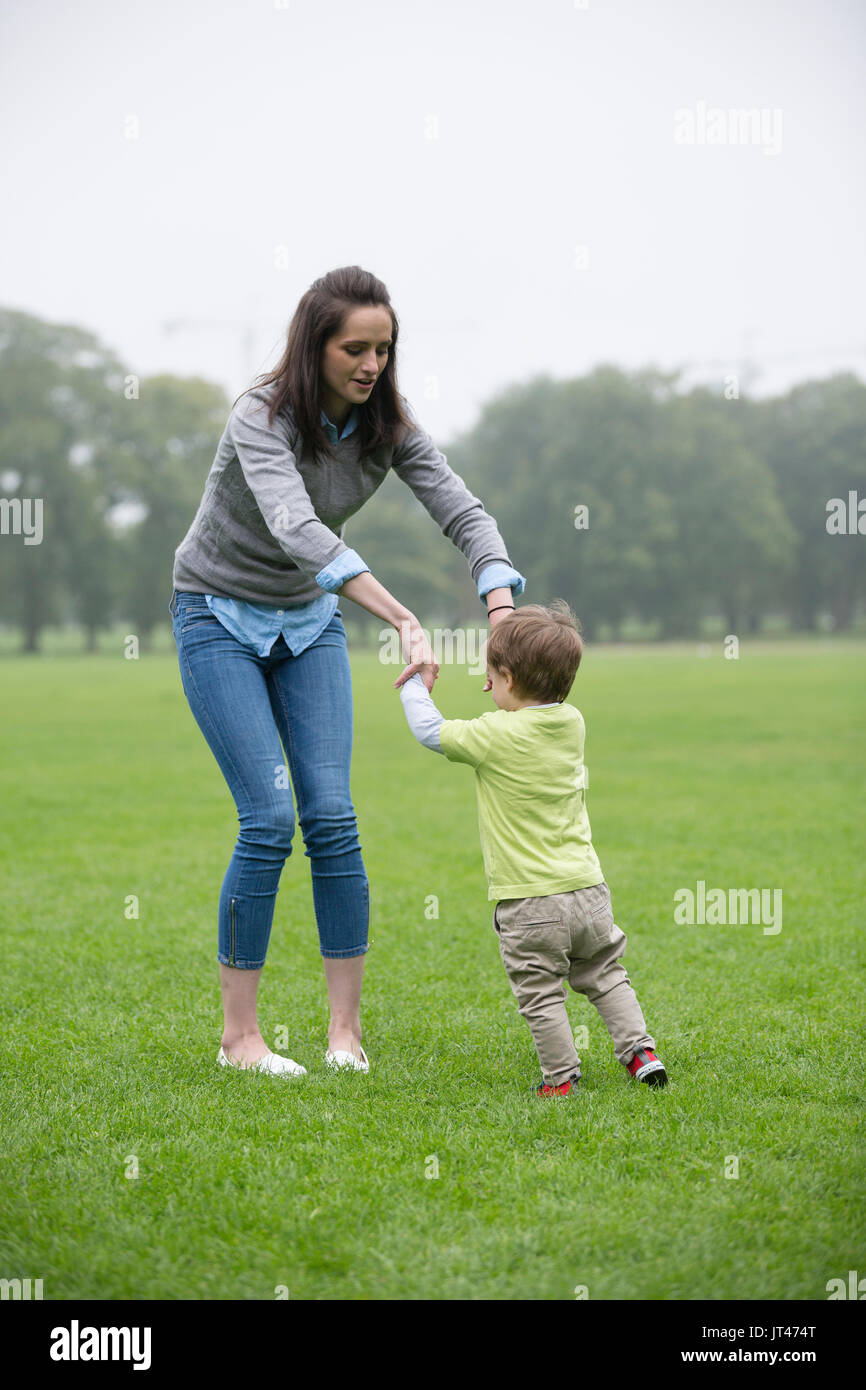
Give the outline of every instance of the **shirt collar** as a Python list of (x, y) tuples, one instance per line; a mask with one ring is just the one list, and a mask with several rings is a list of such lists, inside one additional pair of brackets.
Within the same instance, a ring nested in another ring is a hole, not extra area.
[(332, 441), (336, 443), (341, 439), (346, 437), (354, 431), (358, 423), (358, 407), (353, 404), (343, 428), (342, 434), (338, 435), (336, 426), (322, 409), (320, 413), (321, 422)]

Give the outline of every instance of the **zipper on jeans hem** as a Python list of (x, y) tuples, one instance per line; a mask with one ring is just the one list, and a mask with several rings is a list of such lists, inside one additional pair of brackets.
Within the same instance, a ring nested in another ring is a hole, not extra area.
[(231, 937), (230, 964), (234, 968), (235, 962), (235, 899), (231, 898)]

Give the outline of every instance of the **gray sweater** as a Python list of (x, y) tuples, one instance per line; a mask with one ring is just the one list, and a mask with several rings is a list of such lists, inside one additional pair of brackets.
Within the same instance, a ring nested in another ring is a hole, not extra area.
[(316, 464), (300, 436), (288, 407), (276, 413), (272, 428), (267, 425), (267, 409), (273, 386), (253, 388), (233, 406), (205, 484), (203, 496), (186, 536), (174, 552), (173, 588), (293, 608), (323, 594), (315, 576), (349, 548), (342, 538), (343, 525), (380, 486), (390, 467), (413, 491), (450, 541), (466, 556), (474, 582), (486, 565), (497, 561), (511, 565), (496, 523), (424, 431), (405, 397), (400, 399), (415, 428), (399, 446), (388, 446), (361, 458), (358, 430), (332, 445), (332, 456)]

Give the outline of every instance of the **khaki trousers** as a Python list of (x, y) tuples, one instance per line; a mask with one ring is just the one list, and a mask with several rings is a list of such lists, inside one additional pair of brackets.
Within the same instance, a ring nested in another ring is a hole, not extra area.
[(545, 896), (500, 900), (494, 909), (493, 924), (498, 933), (501, 957), (521, 1014), (529, 1024), (545, 1082), (556, 1086), (581, 1069), (565, 1005), (565, 979), (574, 991), (585, 995), (598, 1011), (611, 1036), (617, 1060), (626, 1065), (639, 1047), (655, 1048), (629, 977), (620, 961), (626, 946), (627, 936), (614, 922), (608, 885), (604, 882), (598, 885)]

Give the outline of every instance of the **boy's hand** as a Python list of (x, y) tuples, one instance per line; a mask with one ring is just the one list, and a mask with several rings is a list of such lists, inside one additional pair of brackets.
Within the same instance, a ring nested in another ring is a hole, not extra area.
[(435, 661), (432, 650), (416, 618), (410, 620), (400, 623), (398, 628), (401, 638), (402, 655), (408, 663), (394, 684), (397, 690), (417, 671), (430, 694), (439, 672), (439, 663)]
[(434, 683), (440, 670), (437, 662), (419, 664), (411, 663), (407, 666), (394, 686), (398, 688), (417, 671), (421, 674), (421, 678), (429, 693), (432, 693)]

